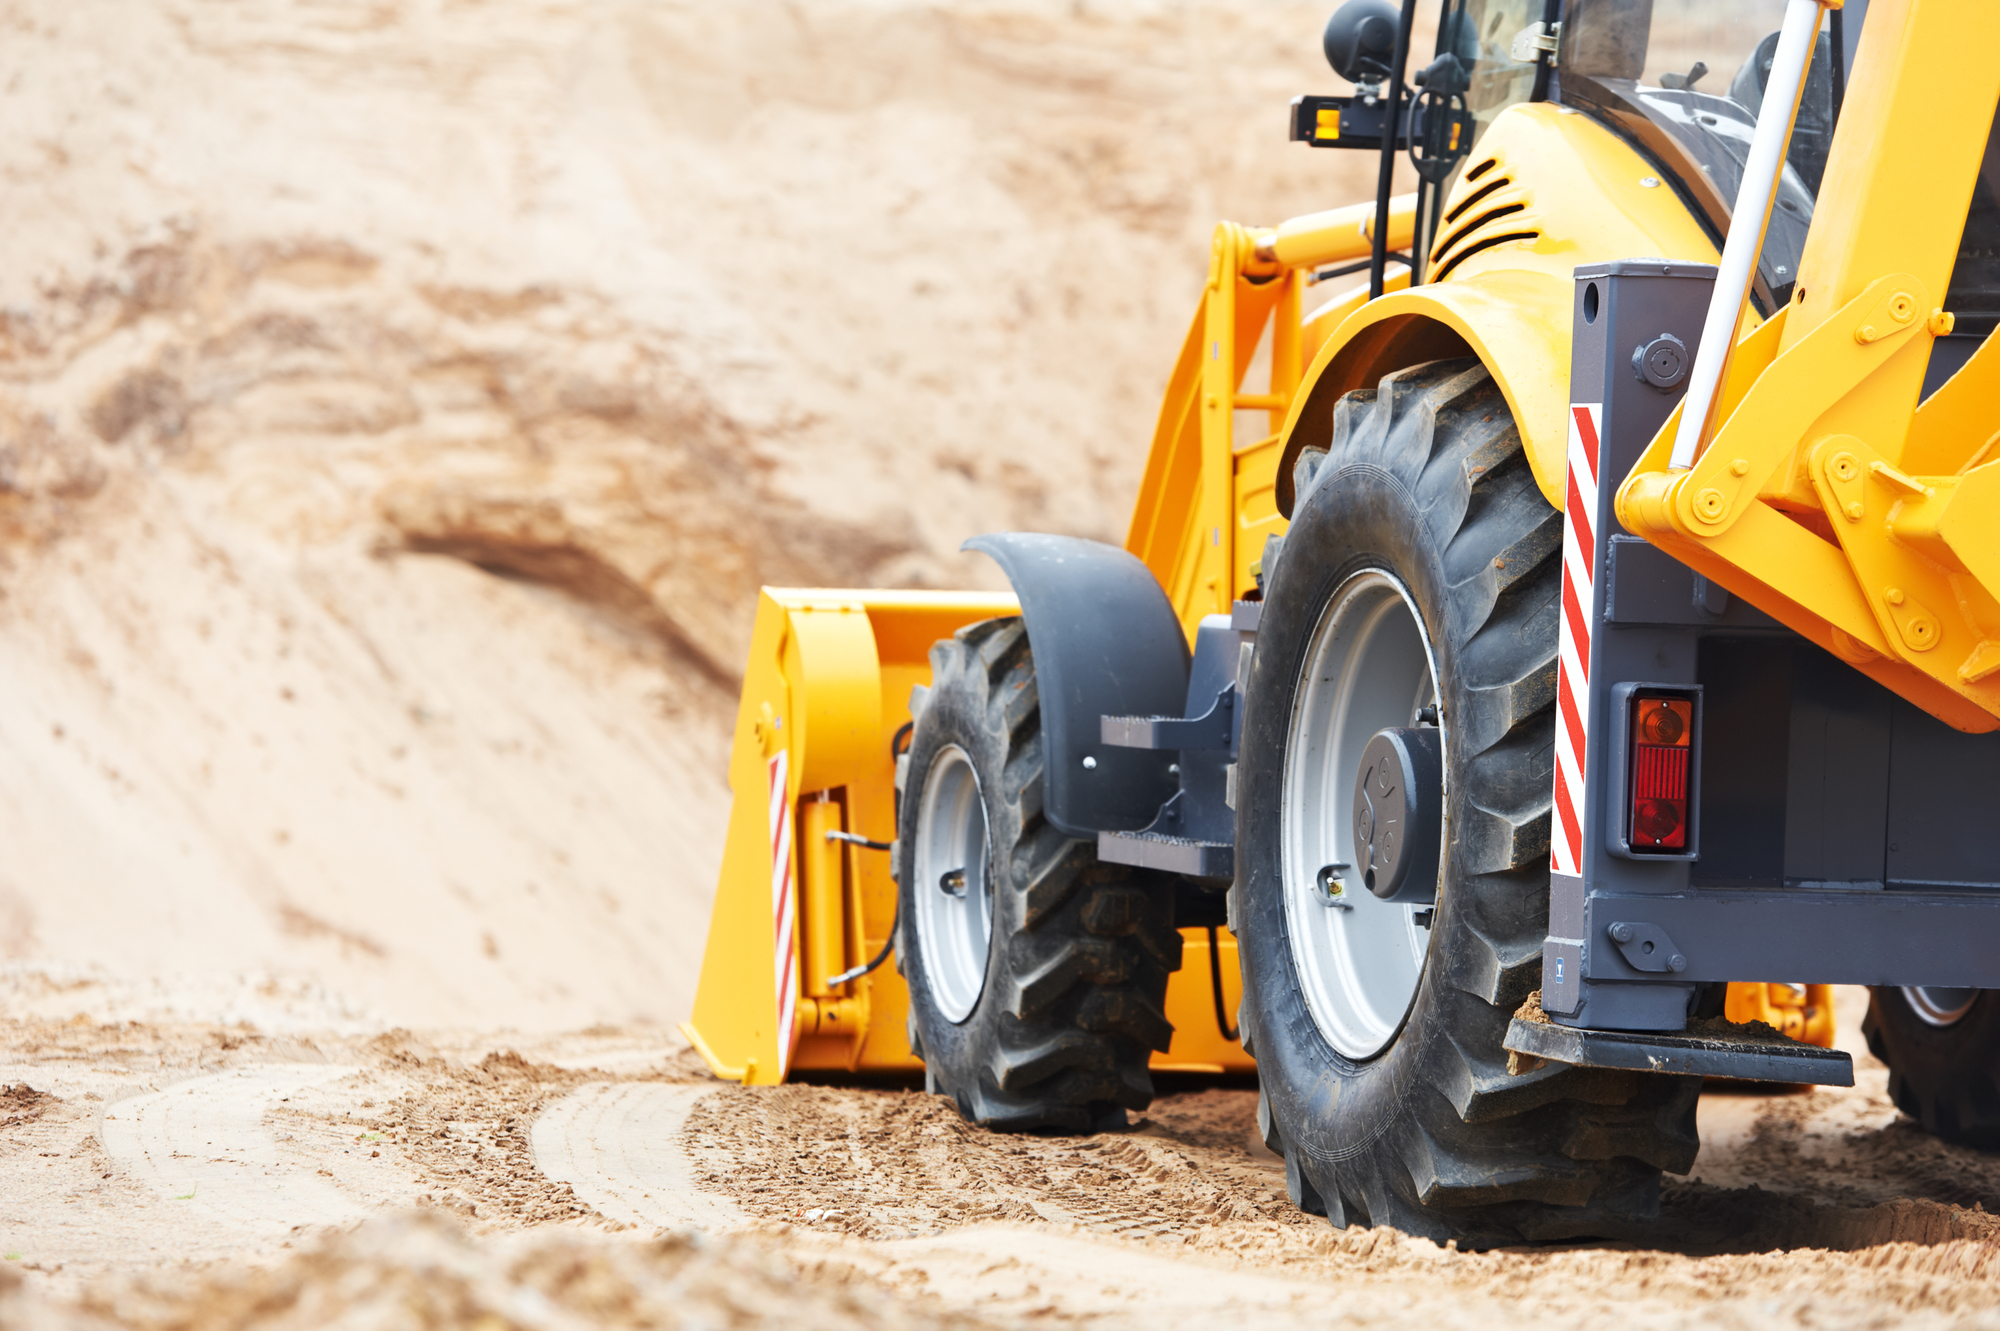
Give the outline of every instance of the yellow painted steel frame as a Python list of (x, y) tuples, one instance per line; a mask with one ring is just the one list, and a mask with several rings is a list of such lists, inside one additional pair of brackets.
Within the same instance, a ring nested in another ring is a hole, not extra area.
[(2000, 63), (1962, 59), (2000, 39), (2000, 8), (1982, 0), (1876, 0), (1871, 8), (1801, 261), (1796, 302), (1733, 349), (1710, 436), (1689, 471), (1669, 467), (1676, 413), (1617, 493), (1623, 524), (1942, 720), (1969, 733), (2000, 727), (2000, 354), (1990, 338), (1961, 370), (1921, 406), (1916, 405), (1933, 340), (1953, 325), (1942, 304), (2000, 90)]
[[(929, 647), (968, 623), (1019, 610), (1013, 596), (972, 592), (804, 590), (764, 588), (760, 595), (730, 761), (733, 805), (694, 1012), (682, 1030), (718, 1076), (751, 1084), (774, 1084), (796, 1071), (912, 1071), (921, 1067), (906, 1043), (907, 991), (893, 964), (838, 986), (830, 979), (873, 958), (889, 940), (898, 900), (886, 854), (826, 838), (830, 829), (886, 842), (895, 836), (893, 737), (908, 718), (911, 687), (930, 682)], [(1171, 979), (1166, 1008), (1175, 1031), (1171, 1048), (1151, 1061), (1157, 1070), (1220, 1072), (1253, 1066), (1216, 1028), (1206, 930), (1188, 930), (1184, 966)], [(1219, 933), (1227, 1012), (1233, 1013), (1239, 997), (1234, 939)], [(781, 1002), (790, 1004), (790, 1042), (782, 1045)], [(789, 838), (773, 836), (781, 816), (788, 819)]]

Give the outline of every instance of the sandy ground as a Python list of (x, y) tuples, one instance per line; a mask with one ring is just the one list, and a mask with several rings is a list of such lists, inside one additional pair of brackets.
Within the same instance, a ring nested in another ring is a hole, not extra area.
[(1176, 1084), (1131, 1132), (1080, 1139), (990, 1137), (906, 1086), (720, 1087), (670, 1032), (690, 1004), (727, 804), (724, 748), (757, 584), (994, 585), (960, 540), (1007, 526), (1119, 537), (1164, 377), (1194, 304), (1216, 218), (1266, 223), (1361, 196), (1374, 161), (1285, 144), (1285, 101), (1331, 85), (1316, 52), (1323, 5), (1213, 0), (732, 0), (0, 0), (0, 729), (0, 1327), (1133, 1325), (1225, 1315), (1267, 1324), (1902, 1326), (1994, 1324), (1996, 1166), (1899, 1122), (1866, 1055), (1855, 1091), (1706, 1097), (1703, 1156), (1650, 1231), (1613, 1245), (1465, 1255), (1377, 1230), (1340, 1233), (1290, 1210), (1243, 1086)]
[[(2000, 1315), (2000, 1161), (1921, 1136), (1886, 1103), (1883, 1070), (1861, 1053), (1857, 1088), (1782, 1095), (1711, 1090), (1700, 1105), (1704, 1148), (1688, 1179), (1671, 1181), (1658, 1222), (1617, 1242), (1466, 1254), (1386, 1230), (1337, 1230), (1288, 1206), (1280, 1164), (1256, 1143), (1252, 1089), (1190, 1082), (1169, 1089), (1131, 1131), (1080, 1138), (1005, 1137), (967, 1127), (944, 1100), (907, 1087), (800, 1085), (755, 1090), (717, 1084), (679, 1042), (648, 1031), (605, 1027), (568, 1035), (263, 1034), (250, 1026), (91, 1020), (7, 1022), (0, 1037), (0, 1326), (757, 1326), (806, 1317), (836, 1326), (1153, 1326), (1167, 1319), (1225, 1315), (1259, 1325), (1604, 1326), (1988, 1326)], [(1866, 995), (1842, 994), (1848, 1019)]]

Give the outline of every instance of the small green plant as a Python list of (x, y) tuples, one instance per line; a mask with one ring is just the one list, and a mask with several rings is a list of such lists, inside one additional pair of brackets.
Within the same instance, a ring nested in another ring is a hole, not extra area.
[(17, 1251), (4, 1254), (4, 1260), (9, 1261), (18, 1261), (22, 1260), (23, 1255)]
[(191, 1200), (195, 1197), (198, 1190), (198, 1184), (191, 1188), (189, 1193), (175, 1196), (173, 1200)]

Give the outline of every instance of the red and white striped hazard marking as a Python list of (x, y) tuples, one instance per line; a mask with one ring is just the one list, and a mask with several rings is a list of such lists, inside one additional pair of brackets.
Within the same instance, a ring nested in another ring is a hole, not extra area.
[(775, 941), (775, 986), (776, 992), (778, 1072), (781, 1079), (786, 1075), (792, 1054), (797, 966), (795, 888), (793, 869), (793, 813), (788, 793), (786, 750), (781, 750), (768, 761), (770, 786), (769, 801), (769, 823), (772, 848), (772, 880)]
[(1588, 719), (1587, 698), (1592, 635), (1593, 580), (1597, 554), (1595, 526), (1598, 503), (1598, 463), (1601, 404), (1571, 404), (1565, 487), (1563, 555), (1557, 691), (1557, 722), (1551, 869), (1556, 873), (1581, 877), (1586, 790), (1585, 777)]

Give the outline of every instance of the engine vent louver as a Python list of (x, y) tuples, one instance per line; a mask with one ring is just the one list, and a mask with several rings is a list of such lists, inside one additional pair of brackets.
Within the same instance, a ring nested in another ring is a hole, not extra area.
[[(1429, 261), (1431, 282), (1445, 279), (1460, 264), (1481, 251), (1509, 241), (1540, 239), (1540, 231), (1520, 221), (1510, 223), (1506, 220), (1527, 210), (1526, 202), (1496, 199), (1514, 183), (1505, 174), (1492, 174), (1498, 159), (1489, 158), (1469, 169), (1464, 178), (1467, 183), (1479, 182), (1479, 187), (1451, 207), (1444, 216), (1445, 233), (1432, 250)], [(1481, 207), (1491, 201), (1492, 207)]]

